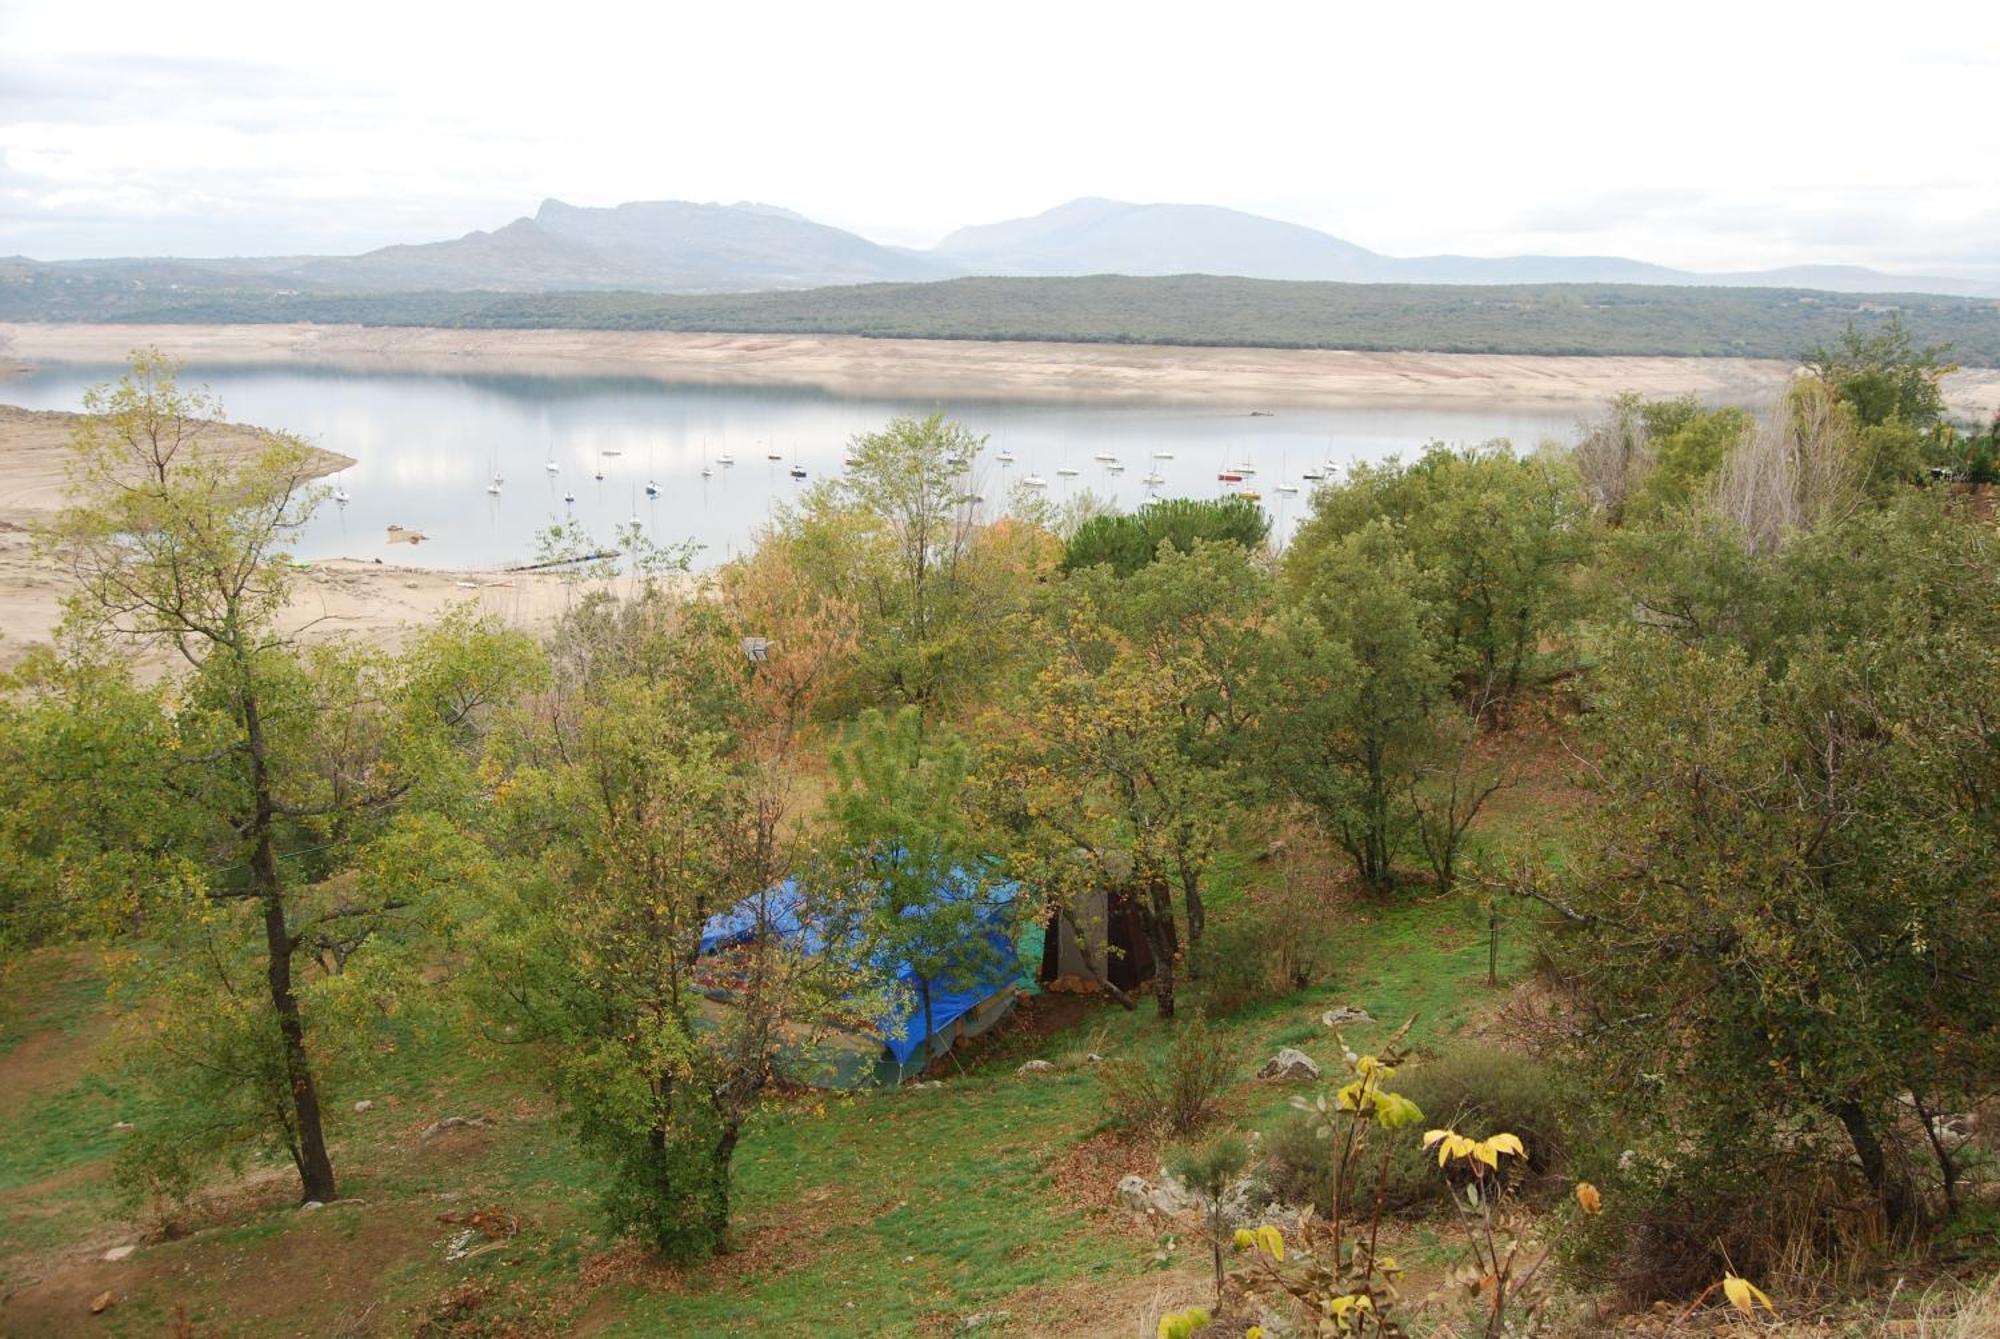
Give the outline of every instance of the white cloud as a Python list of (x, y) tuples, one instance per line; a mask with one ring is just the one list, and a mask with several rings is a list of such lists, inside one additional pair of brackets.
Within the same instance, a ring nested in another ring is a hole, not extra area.
[(550, 194), (588, 205), (649, 198), (765, 199), (889, 242), (926, 243), (958, 225), (1033, 212), (1079, 194), (1214, 202), (1295, 219), (1390, 253), (1547, 251), (1627, 254), (1711, 268), (1840, 261), (1912, 268), (2000, 264), (1993, 225), (2000, 217), (2000, 121), (1989, 113), (2000, 62), (1997, 8), (1916, 0), (1894, 10), (1699, 1), (1667, 10), (1601, 5), (1118, 4), (634, 6), (591, 0), (518, 9), (357, 0), (332, 11), (221, 0), (171, 7), (121, 1), (11, 0), (0, 14), (0, 250), (42, 255), (344, 251), (498, 226)]

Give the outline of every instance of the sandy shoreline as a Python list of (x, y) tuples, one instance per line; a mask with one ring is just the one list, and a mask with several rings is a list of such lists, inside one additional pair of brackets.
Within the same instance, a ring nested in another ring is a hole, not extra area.
[[(281, 622), (290, 629), (308, 629), (315, 638), (350, 634), (393, 648), (409, 629), (429, 624), (447, 607), (472, 602), (482, 611), (521, 627), (544, 627), (559, 614), (572, 590), (558, 574), (462, 571), (401, 567), (385, 561), (346, 558), (317, 562), (299, 573), (295, 594)], [(34, 555), (30, 526), (60, 505), (68, 438), (77, 415), (31, 411), (0, 405), (0, 671), (17, 663), (32, 643), (49, 641), (60, 617), (62, 597), (72, 586), (65, 576)], [(214, 440), (226, 450), (251, 448), (259, 438), (255, 429), (233, 424), (214, 425)], [(333, 452), (323, 452), (328, 472), (351, 462)], [(165, 655), (153, 652), (139, 662), (151, 670), (165, 665)]]
[[(1518, 408), (1589, 408), (1624, 390), (1751, 402), (1770, 397), (1792, 373), (1784, 361), (1650, 357), (1564, 357), (884, 339), (837, 336), (691, 335), (659, 332), (444, 330), (292, 325), (170, 326), (0, 323), (0, 399), (7, 373), (47, 361), (118, 362), (133, 348), (150, 345), (190, 361), (331, 366), (349, 370), (631, 376), (704, 384), (804, 386), (841, 394), (937, 399), (1063, 399), (1221, 402), (1244, 406), (1485, 405)], [(2000, 403), (2000, 373), (1984, 373), (1993, 402)]]

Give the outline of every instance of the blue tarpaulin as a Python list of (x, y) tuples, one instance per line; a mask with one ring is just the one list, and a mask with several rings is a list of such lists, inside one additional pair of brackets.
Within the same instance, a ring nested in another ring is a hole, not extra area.
[[(1021, 970), (1012, 936), (1015, 887), (1010, 884), (984, 889), (956, 870), (951, 885), (938, 891), (940, 901), (979, 900), (974, 915), (991, 951), (970, 978), (930, 984), (930, 1016), (933, 1035), (948, 1034), (957, 1021), (1015, 982)], [(820, 953), (832, 939), (851, 943), (856, 929), (830, 925), (813, 918), (794, 879), (776, 886), (707, 921), (699, 946), (704, 956), (769, 934), (792, 941), (802, 952)], [(910, 964), (885, 955), (877, 957), (875, 966), (902, 988), (895, 1011), (875, 1021), (883, 1044), (900, 1065), (925, 1052), (923, 978)]]

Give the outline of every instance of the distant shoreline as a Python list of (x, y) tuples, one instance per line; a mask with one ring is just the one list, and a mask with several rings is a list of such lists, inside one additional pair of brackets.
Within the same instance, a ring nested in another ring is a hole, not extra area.
[[(1756, 405), (1778, 395), (1796, 368), (1786, 360), (1652, 355), (1556, 355), (1348, 351), (1240, 347), (582, 330), (489, 330), (289, 324), (140, 325), (0, 322), (0, 403), (8, 380), (46, 362), (120, 363), (132, 349), (150, 346), (187, 361), (330, 367), (355, 371), (455, 374), (644, 377), (676, 384), (811, 387), (835, 394), (939, 401), (999, 400), (1219, 404), (1240, 409), (1480, 406), (1593, 414), (1622, 391)], [(1985, 421), (2000, 410), (2000, 369), (1967, 369), (1945, 379), (1946, 398), (1953, 414)]]
[(1676, 357), (1403, 353), (1195, 346), (562, 330), (477, 330), (304, 325), (105, 325), (58, 323), (0, 323), (0, 401), (6, 378), (45, 362), (119, 363), (133, 348), (153, 346), (187, 361), (335, 367), (358, 371), (556, 375), (623, 375), (702, 384), (802, 386), (840, 394), (926, 399), (999, 399), (1224, 403), (1245, 408), (1480, 404), (1521, 408), (1593, 410), (1623, 390), (1744, 401), (1765, 400), (1783, 386), (1793, 368), (1780, 360)]

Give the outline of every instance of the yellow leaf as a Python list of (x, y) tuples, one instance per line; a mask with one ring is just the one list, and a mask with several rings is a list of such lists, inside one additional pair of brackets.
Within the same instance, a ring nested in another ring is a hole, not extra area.
[(1253, 1325), (1245, 1331), (1244, 1339), (1264, 1339), (1264, 1331), (1262, 1327)]
[(1768, 1311), (1775, 1311), (1770, 1299), (1764, 1292), (1748, 1281), (1732, 1273), (1727, 1273), (1722, 1282), (1724, 1292), (1729, 1301), (1736, 1309), (1747, 1314), (1753, 1313), (1756, 1306), (1761, 1305)]
[(1237, 1228), (1233, 1235), (1234, 1245), (1240, 1249), (1246, 1249), (1254, 1247), (1256, 1243), (1255, 1234), (1246, 1228)]
[(1500, 1152), (1510, 1153), (1516, 1156), (1525, 1157), (1525, 1148), (1521, 1140), (1515, 1134), (1503, 1132), (1494, 1134), (1487, 1142)]
[(1575, 1196), (1580, 1206), (1586, 1214), (1595, 1215), (1601, 1213), (1602, 1205), (1601, 1192), (1590, 1182), (1579, 1182), (1575, 1189)]
[(1282, 1235), (1277, 1228), (1267, 1225), (1256, 1228), (1256, 1235), (1259, 1245), (1276, 1261), (1282, 1263), (1285, 1259), (1285, 1245)]

